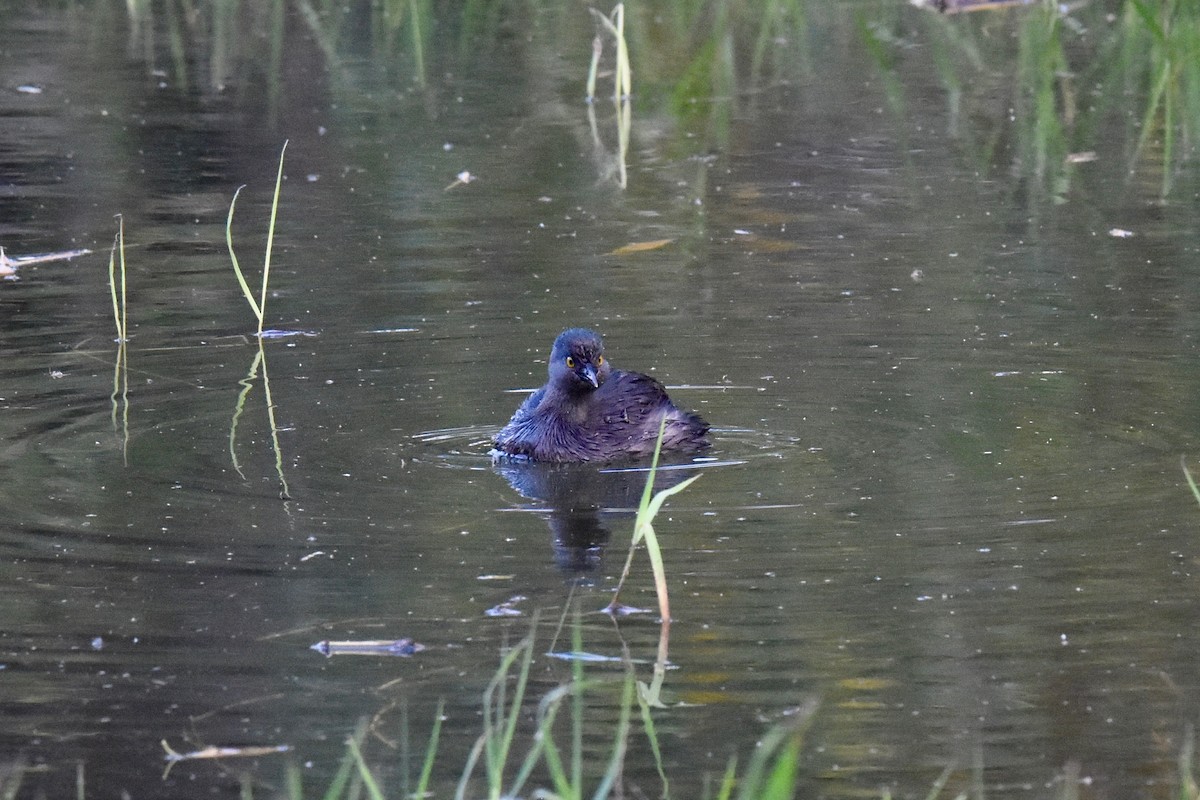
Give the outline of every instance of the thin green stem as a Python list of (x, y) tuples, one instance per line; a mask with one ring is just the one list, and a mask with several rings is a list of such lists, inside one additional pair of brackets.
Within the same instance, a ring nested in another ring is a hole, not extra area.
[(285, 153), (288, 145), (288, 140), (285, 140), (281, 150), (273, 196), (270, 217), (265, 253), (261, 296), (261, 300), (258, 306), (259, 312), (259, 319), (258, 336), (262, 335), (263, 318), (267, 296), (278, 207), (280, 195)]

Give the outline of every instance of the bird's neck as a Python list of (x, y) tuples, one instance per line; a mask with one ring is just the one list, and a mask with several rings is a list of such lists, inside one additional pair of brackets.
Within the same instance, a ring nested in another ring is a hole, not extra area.
[(554, 409), (562, 418), (582, 424), (587, 418), (595, 393), (595, 389), (583, 389), (569, 388), (553, 385), (549, 389), (542, 404), (544, 408)]

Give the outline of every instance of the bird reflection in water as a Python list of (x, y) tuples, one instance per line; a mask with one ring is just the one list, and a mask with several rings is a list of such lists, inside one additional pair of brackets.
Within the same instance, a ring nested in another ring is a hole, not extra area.
[[(565, 574), (584, 583), (601, 567), (604, 551), (611, 537), (612, 526), (627, 521), (631, 527), (645, 486), (647, 471), (645, 465), (613, 466), (601, 467), (595, 464), (553, 463), (497, 459), (492, 466), (520, 495), (538, 503), (532, 508), (543, 514), (549, 525), (556, 564)], [(674, 468), (661, 462), (655, 480), (655, 492), (677, 485), (695, 472), (689, 469)]]

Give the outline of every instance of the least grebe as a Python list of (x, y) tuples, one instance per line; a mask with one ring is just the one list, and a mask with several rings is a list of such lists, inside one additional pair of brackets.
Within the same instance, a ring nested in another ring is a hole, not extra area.
[(663, 450), (698, 451), (708, 446), (706, 435), (709, 425), (696, 414), (678, 409), (671, 401), (661, 383), (648, 375), (613, 369), (605, 357), (601, 336), (591, 330), (576, 328), (565, 330), (554, 342), (549, 360), (549, 381), (526, 400), (494, 440), (496, 454), (553, 462), (611, 461), (653, 454), (662, 416), (667, 417), (662, 443)]

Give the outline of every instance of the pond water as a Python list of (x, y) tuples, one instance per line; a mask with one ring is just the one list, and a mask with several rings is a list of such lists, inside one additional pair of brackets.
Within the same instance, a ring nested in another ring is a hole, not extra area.
[[(390, 797), (411, 788), (439, 701), (446, 702), (433, 787), (450, 797), (481, 727), (484, 691), (508, 648), (535, 630), (534, 660), (517, 749), (527, 752), (538, 701), (571, 679), (570, 632), (576, 625), (589, 660), (584, 747), (592, 780), (607, 761), (619, 708), (622, 648), (649, 682), (661, 635), (648, 558), (639, 553), (621, 602), (651, 611), (614, 620), (603, 614), (621, 572), (644, 474), (589, 468), (542, 472), (493, 467), (487, 442), (544, 374), (550, 341), (566, 326), (598, 328), (617, 367), (651, 372), (714, 425), (712, 460), (657, 519), (673, 610), (661, 707), (652, 711), (672, 797), (697, 797), (778, 724), (804, 717), (799, 794), (805, 797), (924, 796), (947, 766), (951, 789), (1002, 797), (1160, 797), (1170, 795), (1200, 693), (1197, 509), (1180, 458), (1196, 467), (1200, 280), (1196, 174), (1185, 163), (1164, 200), (1154, 153), (1131, 161), (1130, 110), (1097, 116), (1096, 159), (1039, 174), (1022, 139), (1017, 37), (1034, 10), (942, 17), (900, 4), (817, 4), (785, 34), (771, 33), (765, 66), (750, 65), (753, 30), (673, 30), (668, 7), (629, 13), (635, 82), (625, 188), (620, 187), (619, 119), (610, 100), (582, 101), (596, 23), (581, 6), (505, 5), (478, 31), (450, 10), (430, 22), (422, 83), (410, 41), (360, 4), (327, 12), (281, 2), (219, 14), (106, 3), (12, 4), (1, 10), (0, 242), (10, 257), (89, 248), (73, 260), (26, 263), (0, 285), (0, 498), (0, 752), (6, 784), (34, 796), (145, 797), (269, 795), (296, 764), (310, 796), (325, 789), (359, 720), (372, 720), (362, 748)], [(266, 310), (262, 355), (224, 243), (228, 204), (240, 184), (233, 245), (257, 286), (276, 166), (288, 139)], [(108, 259), (120, 214), (126, 234), (128, 345), (115, 343)], [(635, 723), (622, 778), (631, 797), (662, 793), (650, 745)], [(406, 639), (425, 646), (410, 657), (317, 654), (314, 642)], [(174, 749), (290, 746), (288, 754), (177, 762), (164, 778), (164, 741)], [(932, 57), (950, 41), (991, 61), (951, 81)], [(1117, 23), (1092, 6), (1072, 20), (1077, 51)], [(665, 76), (684, 73), (700, 91), (683, 96)]]

